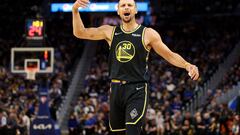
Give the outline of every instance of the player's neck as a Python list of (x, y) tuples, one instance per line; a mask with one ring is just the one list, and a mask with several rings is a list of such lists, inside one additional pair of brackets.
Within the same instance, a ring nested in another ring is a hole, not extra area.
[(123, 22), (122, 24), (122, 28), (123, 26), (124, 31), (132, 31), (136, 29), (136, 28), (140, 25), (135, 22), (137, 21), (131, 21), (127, 23)]

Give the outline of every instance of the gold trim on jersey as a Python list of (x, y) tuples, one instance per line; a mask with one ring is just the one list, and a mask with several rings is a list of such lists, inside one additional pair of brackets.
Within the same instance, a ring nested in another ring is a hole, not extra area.
[(116, 27), (117, 26), (114, 26), (111, 37), (111, 42), (109, 46), (109, 50), (110, 50), (112, 43), (115, 31)]
[(126, 122), (126, 124), (129, 124), (132, 125), (130, 124), (134, 125), (143, 117), (146, 109), (147, 99), (147, 88), (148, 86), (146, 82), (145, 85), (145, 95), (144, 104), (141, 116), (134, 122)]
[(145, 43), (144, 39), (146, 27), (143, 29), (142, 36), (142, 43), (146, 51), (150, 52), (150, 49), (148, 49)]
[(122, 80), (112, 79), (111, 82), (113, 83), (117, 83), (126, 84), (128, 82), (124, 80)]
[(110, 119), (109, 122), (109, 126), (111, 131), (114, 132), (125, 131), (126, 129), (127, 128), (121, 129), (112, 129), (110, 122)]
[(148, 52), (146, 58), (146, 73), (148, 70), (148, 61), (150, 52)]
[(134, 30), (127, 32), (129, 31), (125, 31), (123, 28), (123, 25), (120, 25), (120, 29), (126, 34), (130, 34), (136, 31), (140, 28), (141, 25), (139, 23), (138, 28), (137, 26)]

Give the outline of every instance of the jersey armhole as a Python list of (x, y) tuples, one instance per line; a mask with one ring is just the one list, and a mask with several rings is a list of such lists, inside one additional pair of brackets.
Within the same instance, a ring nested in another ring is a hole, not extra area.
[(150, 48), (149, 50), (145, 44), (144, 38), (146, 29), (146, 26), (143, 30), (142, 35), (142, 44), (146, 51), (149, 52), (150, 52)]
[(110, 50), (114, 36), (115, 31), (116, 27), (115, 25), (112, 31), (111, 37), (111, 41), (109, 46), (109, 50)]

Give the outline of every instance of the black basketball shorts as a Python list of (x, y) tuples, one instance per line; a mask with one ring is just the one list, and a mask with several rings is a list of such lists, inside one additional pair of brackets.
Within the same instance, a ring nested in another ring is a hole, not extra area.
[[(120, 82), (114, 81), (113, 80), (111, 84), (110, 101), (110, 118), (109, 122), (110, 130), (113, 132), (121, 131), (125, 131), (126, 130), (126, 126), (127, 124), (136, 125), (136, 124), (141, 126), (143, 124), (145, 115), (147, 108), (148, 102), (149, 88), (148, 83), (141, 82), (137, 83), (126, 83), (124, 84)], [(141, 124), (138, 123), (140, 122)]]

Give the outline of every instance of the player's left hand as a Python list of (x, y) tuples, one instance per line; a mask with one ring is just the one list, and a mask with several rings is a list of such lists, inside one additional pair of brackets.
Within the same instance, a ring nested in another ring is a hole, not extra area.
[(197, 66), (195, 65), (193, 65), (189, 63), (189, 64), (186, 65), (186, 70), (188, 71), (188, 75), (190, 76), (192, 80), (197, 80), (199, 77), (199, 71)]

